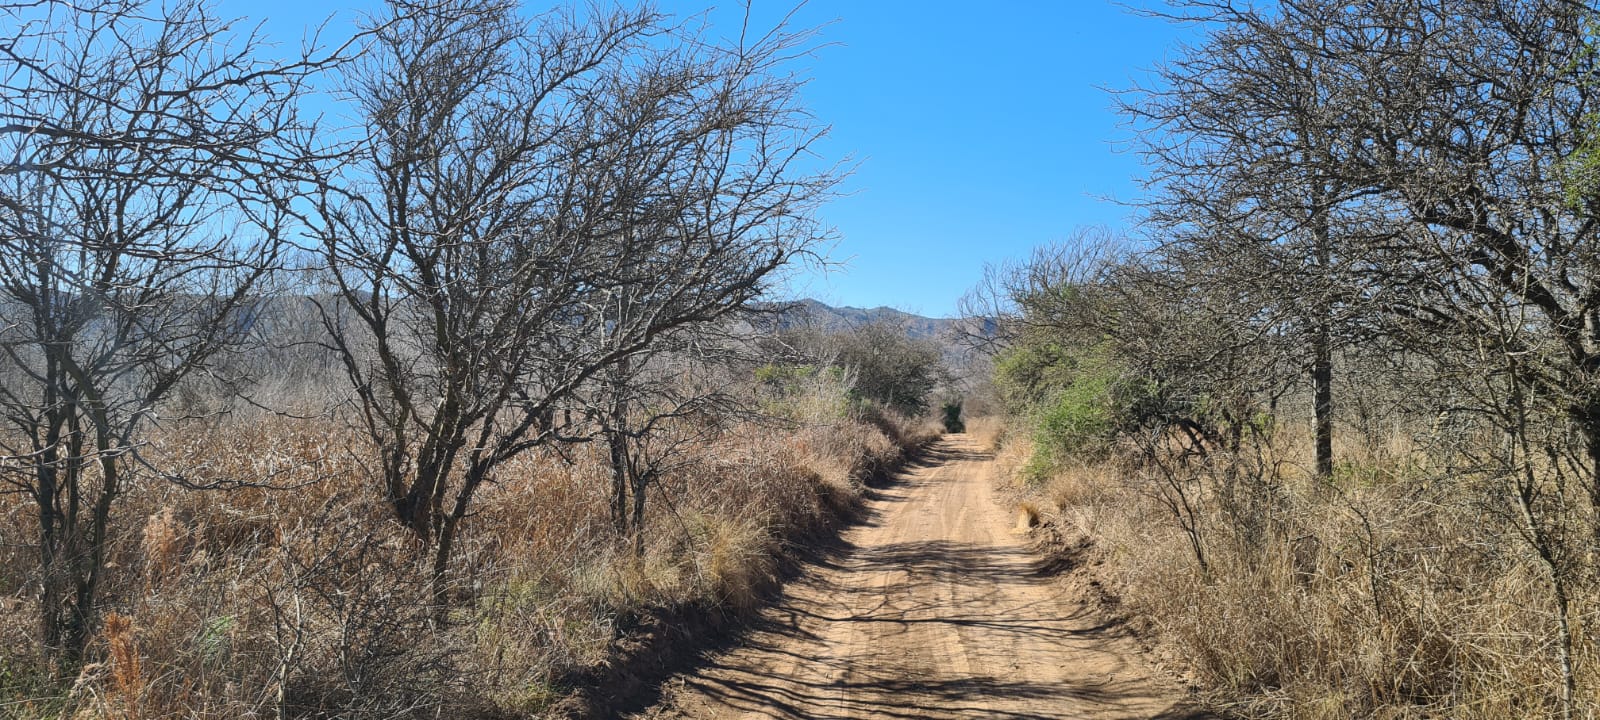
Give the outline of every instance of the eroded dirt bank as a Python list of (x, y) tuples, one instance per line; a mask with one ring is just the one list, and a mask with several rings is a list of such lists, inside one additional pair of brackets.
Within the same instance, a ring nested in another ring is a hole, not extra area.
[(1152, 676), (1136, 659), (1137, 647), (1098, 615), (1089, 601), (1071, 596), (1066, 586), (1040, 572), (1041, 566), (994, 497), (992, 459), (963, 435), (948, 436), (876, 495), (867, 521), (847, 532), (840, 550), (790, 583), (783, 599), (764, 613), (741, 644), (715, 656), (696, 672), (669, 680), (662, 704), (641, 716), (652, 718), (997, 718), (1179, 719), (1204, 717), (1185, 708), (1180, 690)]

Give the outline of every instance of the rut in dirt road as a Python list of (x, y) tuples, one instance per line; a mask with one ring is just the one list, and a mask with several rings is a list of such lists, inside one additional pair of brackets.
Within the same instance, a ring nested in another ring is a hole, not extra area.
[(1089, 602), (1071, 596), (1065, 585), (1046, 575), (994, 496), (992, 459), (963, 435), (948, 436), (872, 500), (869, 520), (845, 533), (843, 549), (831, 560), (818, 561), (787, 587), (783, 600), (765, 612), (741, 645), (714, 657), (697, 672), (668, 682), (665, 702), (648, 717), (726, 718), (1003, 718), (1176, 719), (1204, 717), (1184, 709), (1181, 691), (1155, 678), (1136, 660), (1137, 648), (1100, 617)]

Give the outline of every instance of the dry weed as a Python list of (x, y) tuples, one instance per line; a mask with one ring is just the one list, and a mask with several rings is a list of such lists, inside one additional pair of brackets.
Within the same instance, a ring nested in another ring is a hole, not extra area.
[(113, 706), (119, 709), (121, 716), (130, 720), (137, 720), (142, 717), (143, 698), (146, 680), (132, 618), (113, 612), (105, 614), (101, 631), (107, 646), (110, 666), (109, 699)]
[[(411, 537), (389, 518), (393, 511), (377, 497), (358, 437), (342, 421), (235, 416), (163, 429), (147, 448), (154, 465), (182, 470), (186, 482), (221, 485), (225, 490), (186, 490), (157, 476), (132, 478), (113, 530), (105, 596), (117, 613), (107, 615), (96, 653), (74, 683), (54, 677), (32, 644), (33, 603), (1, 600), (0, 698), (51, 698), (4, 706), (15, 717), (396, 717), (537, 714), (553, 706), (583, 669), (602, 666), (631, 617), (679, 608), (720, 606), (738, 612), (755, 606), (774, 580), (777, 557), (795, 538), (829, 528), (856, 504), (864, 484), (899, 460), (909, 443), (925, 442), (930, 430), (887, 415), (866, 423), (840, 419), (831, 405), (832, 420), (816, 417), (792, 432), (751, 425), (689, 452), (693, 461), (652, 488), (643, 553), (637, 556), (607, 522), (607, 466), (597, 447), (526, 454), (506, 465), (478, 499), (478, 511), (460, 540), (449, 609), (442, 625), (429, 603)], [(26, 545), (29, 516), (17, 499), (0, 497), (0, 587), (7, 597), (27, 597), (32, 559), (13, 550)]]
[[(1215, 707), (1241, 717), (1330, 720), (1354, 717), (1490, 719), (1557, 717), (1560, 677), (1550, 645), (1553, 608), (1547, 583), (1508, 523), (1488, 511), (1480, 488), (1467, 479), (1431, 478), (1412, 443), (1402, 438), (1374, 444), (1343, 443), (1343, 460), (1332, 485), (1311, 480), (1307, 470), (1311, 447), (1290, 430), (1264, 466), (1281, 468), (1271, 504), (1225, 503), (1217, 485), (1202, 484), (1200, 528), (1210, 568), (1202, 573), (1169, 509), (1133, 476), (1112, 465), (1070, 468), (1026, 490), (1048, 521), (1093, 538), (1104, 561), (1093, 571), (1139, 625), (1152, 628), (1166, 652), (1206, 689)], [(1580, 692), (1592, 706), (1600, 690), (1600, 658), (1595, 657), (1592, 622), (1576, 626)], [(1028, 454), (1018, 441), (1000, 450), (1001, 467), (1015, 477)], [(1600, 608), (1586, 595), (1573, 616), (1588, 619)], [(1263, 512), (1259, 521), (1245, 522), (1228, 512)], [(1246, 532), (1259, 524), (1265, 534)]]
[(989, 451), (999, 451), (1005, 438), (1004, 434), (1005, 426), (1004, 420), (997, 416), (990, 415), (973, 418), (966, 422), (966, 432), (979, 447)]
[(1024, 501), (1018, 504), (1017, 517), (1015, 532), (1027, 532), (1040, 525), (1043, 520), (1043, 515), (1038, 506), (1028, 501)]

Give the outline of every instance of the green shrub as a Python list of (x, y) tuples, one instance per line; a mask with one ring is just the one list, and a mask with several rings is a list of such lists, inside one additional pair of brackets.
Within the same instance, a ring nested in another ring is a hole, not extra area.
[(1078, 358), (1065, 347), (1056, 343), (1023, 343), (1004, 352), (996, 360), (994, 374), (997, 391), (1009, 410), (1020, 415), (1026, 415), (1035, 407), (1052, 396), (1056, 390), (1070, 383), (1078, 364)]
[(965, 432), (965, 424), (961, 417), (962, 403), (958, 400), (945, 402), (942, 406), (942, 423), (947, 433), (960, 433)]
[(1042, 481), (1070, 462), (1093, 462), (1106, 458), (1118, 433), (1136, 426), (1157, 393), (1149, 383), (1127, 378), (1122, 365), (1102, 346), (1076, 348), (1053, 342), (1020, 344), (999, 358), (995, 370), (996, 383), (1011, 412), (1029, 419), (1035, 451), (1021, 472), (1031, 481)]
[(1115, 376), (1102, 368), (1096, 372), (1080, 374), (1073, 382), (1059, 390), (1051, 401), (1040, 409), (1034, 424), (1035, 452), (1027, 467), (1029, 476), (1042, 477), (1070, 460), (1096, 461), (1104, 458), (1114, 436), (1115, 425), (1110, 404), (1110, 393)]
[(928, 409), (929, 396), (947, 374), (939, 346), (930, 340), (909, 338), (904, 328), (890, 323), (878, 322), (858, 327), (836, 337), (838, 366), (848, 368), (854, 377), (853, 398), (878, 403), (908, 417), (918, 417)]

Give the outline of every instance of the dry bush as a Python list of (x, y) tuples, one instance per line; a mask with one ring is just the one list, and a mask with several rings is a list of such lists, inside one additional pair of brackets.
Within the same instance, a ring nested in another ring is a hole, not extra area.
[(1053, 474), (1043, 486), (1042, 493), (1050, 506), (1058, 512), (1088, 505), (1104, 495), (1111, 484), (1117, 482), (1115, 475), (1104, 466), (1080, 465), (1073, 465), (1062, 469)]
[[(1201, 572), (1185, 534), (1151, 488), (1124, 464), (1071, 467), (1025, 490), (1044, 519), (1071, 537), (1092, 539), (1099, 562), (1090, 566), (1135, 625), (1144, 627), (1203, 689), (1214, 707), (1241, 717), (1333, 720), (1353, 717), (1482, 719), (1559, 717), (1561, 674), (1551, 647), (1555, 608), (1537, 561), (1503, 514), (1496, 511), (1481, 480), (1432, 472), (1421, 452), (1403, 436), (1380, 443), (1344, 443), (1341, 464), (1332, 483), (1314, 483), (1309, 472), (1311, 448), (1298, 429), (1289, 429), (1266, 466), (1274, 469), (1275, 502), (1258, 504), (1267, 533), (1256, 539), (1228, 509), (1215, 478), (1202, 478), (1200, 528), (1210, 572)], [(1594, 707), (1600, 699), (1600, 668), (1592, 626), (1586, 621), (1575, 626), (1580, 706)], [(1588, 592), (1573, 610), (1574, 617), (1593, 618), (1600, 608)], [(1026, 450), (1008, 464), (1016, 474)]]
[(142, 669), (142, 660), (131, 618), (112, 612), (107, 613), (103, 621), (102, 633), (108, 647), (109, 665), (109, 699), (112, 704), (122, 708), (121, 715), (132, 720), (142, 717), (143, 698), (146, 682)]
[(1023, 469), (1034, 454), (1035, 450), (1033, 440), (1024, 434), (1006, 434), (1003, 442), (996, 452), (997, 477), (1004, 482), (1015, 484), (1026, 484)]
[(861, 421), (839, 415), (838, 405), (812, 399), (817, 413), (783, 432), (755, 425), (736, 428), (714, 443), (691, 448), (692, 462), (659, 483), (649, 510), (643, 554), (636, 555), (608, 522), (605, 448), (584, 446), (526, 454), (504, 467), (480, 498), (480, 511), (458, 548), (460, 561), (450, 578), (450, 605), (442, 617), (419, 578), (417, 544), (372, 492), (361, 440), (342, 421), (241, 415), (167, 427), (145, 447), (153, 466), (177, 469), (185, 482), (221, 488), (191, 491), (158, 476), (138, 477), (114, 522), (104, 629), (81, 673), (54, 672), (35, 645), (28, 586), (34, 562), (23, 539), (30, 519), (15, 498), (0, 498), (0, 575), (9, 599), (0, 602), (0, 700), (14, 717), (312, 717), (379, 718), (529, 715), (550, 710), (587, 669), (603, 666), (637, 618), (687, 608), (717, 608), (729, 618), (757, 605), (775, 581), (779, 559), (801, 536), (830, 530), (856, 505), (865, 484), (900, 460), (909, 447), (937, 436), (926, 427), (886, 413)]
[(986, 415), (973, 418), (966, 421), (966, 434), (982, 448), (993, 451), (1001, 449), (1004, 438), (1005, 423), (1001, 417), (993, 415)]

